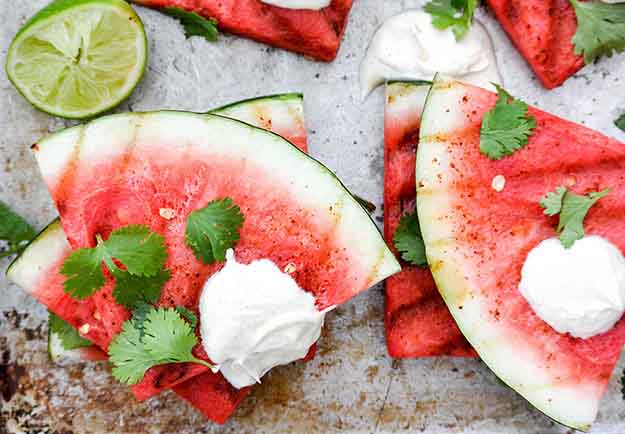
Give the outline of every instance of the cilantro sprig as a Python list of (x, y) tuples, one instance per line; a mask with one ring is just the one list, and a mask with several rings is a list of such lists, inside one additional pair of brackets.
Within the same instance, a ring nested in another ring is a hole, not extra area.
[(592, 206), (598, 201), (609, 194), (610, 188), (599, 192), (592, 192), (586, 195), (578, 195), (569, 191), (564, 187), (560, 186), (554, 191), (549, 193), (540, 201), (540, 205), (544, 208), (545, 215), (552, 216), (559, 214), (559, 223), (557, 227), (557, 232), (560, 233), (560, 240), (565, 248), (570, 248), (578, 240), (584, 237), (585, 234), (583, 224), (585, 217)]
[(186, 243), (194, 252), (197, 258), (206, 264), (211, 264), (217, 261), (225, 261), (225, 254), (227, 250), (234, 247), (240, 238), (239, 231), (243, 224), (244, 217), (239, 208), (229, 197), (212, 201), (206, 206), (189, 214), (186, 225)]
[(193, 36), (200, 36), (211, 42), (217, 41), (219, 33), (217, 27), (217, 21), (212, 18), (207, 19), (194, 12), (190, 12), (177, 7), (167, 7), (159, 9), (161, 12), (178, 20), (184, 28), (185, 35), (188, 39)]
[(614, 123), (618, 128), (624, 132), (625, 132), (625, 113), (623, 113), (620, 117), (615, 120)]
[(480, 134), (480, 149), (482, 153), (492, 160), (499, 160), (526, 146), (536, 126), (536, 120), (529, 113), (527, 104), (513, 97), (501, 87), (495, 84), (498, 94), (498, 99), (495, 106), (483, 116)]
[(167, 250), (162, 236), (152, 232), (146, 225), (131, 225), (112, 232), (105, 242), (100, 235), (96, 235), (97, 245), (93, 248), (84, 248), (76, 250), (66, 259), (61, 268), (61, 272), (66, 278), (64, 285), (65, 292), (78, 299), (83, 299), (93, 294), (103, 287), (106, 281), (102, 266), (103, 264), (116, 280), (113, 294), (117, 302), (127, 307), (131, 307), (140, 301), (155, 302), (159, 297), (162, 286), (170, 277), (169, 271), (164, 268), (167, 257)]
[(432, 24), (437, 28), (443, 30), (451, 27), (457, 41), (463, 39), (473, 23), (474, 14), (479, 0), (431, 0), (423, 9), (432, 16)]
[(183, 308), (159, 308), (151, 307), (144, 311), (145, 317), (134, 316), (123, 324), (122, 331), (112, 342), (109, 348), (110, 361), (113, 365), (112, 375), (122, 383), (130, 385), (138, 383), (144, 376), (147, 370), (155, 366), (172, 363), (196, 363), (204, 365), (212, 370), (217, 369), (211, 364), (193, 356), (192, 351), (198, 341), (192, 323), (197, 323), (197, 319), (193, 313)]
[(625, 52), (625, 4), (607, 4), (599, 0), (588, 1), (570, 0), (574, 8), (577, 19), (577, 29), (572, 41), (575, 46), (575, 54), (584, 56), (584, 60), (586, 64), (592, 63), (597, 58), (604, 55), (610, 57), (615, 53)]
[(413, 213), (405, 215), (401, 218), (397, 229), (394, 235), (393, 240), (395, 247), (400, 253), (403, 260), (415, 266), (424, 267), (428, 266), (426, 255), (425, 247), (420, 228), (417, 212), (415, 210)]
[(76, 329), (53, 313), (49, 311), (49, 331), (57, 335), (59, 338), (64, 349), (69, 351), (74, 349), (88, 347), (92, 345), (91, 341), (84, 338), (78, 333)]
[(36, 231), (27, 221), (12, 210), (4, 202), (0, 201), (0, 241), (7, 242), (7, 249), (4, 251), (0, 250), (0, 259), (6, 257), (21, 253), (27, 243), (37, 235)]

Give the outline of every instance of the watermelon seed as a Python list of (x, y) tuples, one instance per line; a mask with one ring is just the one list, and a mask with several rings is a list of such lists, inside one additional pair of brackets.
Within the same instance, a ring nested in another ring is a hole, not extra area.
[(502, 175), (498, 175), (493, 178), (491, 186), (496, 192), (500, 192), (504, 190), (506, 181), (505, 177)]
[(163, 208), (159, 209), (159, 215), (163, 218), (167, 220), (172, 220), (176, 215), (176, 213), (174, 209), (168, 208)]
[(81, 335), (86, 335), (89, 333), (90, 329), (90, 325), (87, 323), (86, 323), (81, 326), (80, 327), (78, 330)]
[(291, 274), (295, 272), (297, 268), (295, 264), (294, 263), (290, 263), (286, 265), (284, 269), (284, 272), (288, 274)]
[(93, 314), (93, 318), (99, 321), (100, 319), (101, 321), (101, 316), (99, 311), (95, 310)]

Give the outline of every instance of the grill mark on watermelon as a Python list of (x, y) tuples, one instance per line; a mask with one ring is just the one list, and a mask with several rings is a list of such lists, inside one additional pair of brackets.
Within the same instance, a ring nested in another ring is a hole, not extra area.
[[(557, 333), (537, 316), (518, 290), (521, 269), (528, 252), (544, 239), (555, 236), (555, 221), (545, 216), (537, 200), (559, 185), (565, 185), (574, 176), (575, 182), (570, 188), (579, 194), (611, 186), (613, 192), (591, 209), (585, 221), (586, 233), (600, 235), (614, 243), (621, 251), (625, 251), (625, 232), (620, 226), (625, 210), (622, 205), (625, 200), (625, 145), (586, 128), (533, 108), (531, 112), (538, 122), (538, 127), (526, 147), (507, 158), (499, 161), (490, 161), (479, 153), (479, 127), (483, 114), (494, 105), (496, 97), (489, 92), (467, 86), (467, 92), (460, 102), (470, 125), (447, 137), (448, 151), (456, 167), (457, 179), (452, 179), (451, 189), (465, 194), (450, 195), (456, 199), (451, 204), (457, 223), (453, 243), (456, 252), (472, 265), (463, 268), (476, 271), (467, 277), (472, 288), (491, 288), (480, 292), (492, 319), (505, 322), (509, 339), (521, 348), (541, 348), (543, 352), (534, 352), (540, 363), (552, 376), (554, 382), (573, 385), (579, 378), (597, 385), (593, 393), (601, 394), (612, 371), (625, 341), (625, 319), (621, 319), (613, 329), (601, 335), (585, 340), (577, 339)], [(492, 178), (501, 173), (507, 180), (505, 189), (500, 194), (489, 188)], [(484, 203), (493, 203), (493, 207), (484, 207)]]
[(512, 41), (530, 65), (546, 88), (551, 89), (561, 85), (568, 78), (584, 66), (583, 57), (575, 55), (572, 40), (577, 28), (577, 23), (574, 9), (568, 0), (488, 0), (487, 3)]
[[(475, 356), (474, 352), (459, 330), (436, 288), (430, 271), (402, 262), (402, 272), (387, 279), (385, 296), (386, 304), (385, 323), (386, 327), (387, 347), (391, 357), (400, 358), (424, 357), (445, 355), (462, 356)], [(393, 244), (392, 240), (402, 215), (413, 212), (415, 208), (416, 196), (415, 162), (418, 143), (421, 114), (419, 106), (405, 108), (399, 114), (392, 105), (400, 103), (400, 98), (408, 93), (403, 88), (396, 91), (401, 93), (396, 96), (387, 91), (392, 85), (387, 85), (385, 120), (384, 227), (385, 238), (396, 256), (400, 257)]]
[(216, 19), (221, 30), (256, 40), (270, 45), (299, 53), (321, 61), (332, 61), (336, 57), (352, 5), (352, 0), (333, 0), (329, 6), (320, 10), (299, 10), (283, 8), (266, 4), (258, 0), (132, 0), (136, 3), (151, 7), (159, 8), (173, 6), (196, 12), (203, 16)]

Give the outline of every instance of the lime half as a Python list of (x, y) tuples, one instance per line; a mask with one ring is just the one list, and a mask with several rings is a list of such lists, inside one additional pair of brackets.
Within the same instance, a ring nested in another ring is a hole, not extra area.
[(10, 46), (6, 67), (8, 77), (27, 100), (36, 107), (48, 113), (66, 118), (81, 119), (95, 116), (114, 107), (130, 95), (143, 75), (147, 59), (147, 40), (141, 20), (132, 8), (123, 0), (56, 0), (31, 18), (18, 33)]

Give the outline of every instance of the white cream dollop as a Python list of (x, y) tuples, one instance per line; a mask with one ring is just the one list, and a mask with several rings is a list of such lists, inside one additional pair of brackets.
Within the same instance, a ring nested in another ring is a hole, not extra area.
[(330, 5), (331, 0), (261, 0), (261, 2), (272, 5), (284, 8), (293, 9), (298, 9), (319, 10), (324, 8)]
[(433, 26), (431, 15), (422, 10), (411, 10), (395, 16), (385, 21), (372, 38), (360, 68), (360, 81), (361, 93), (363, 100), (373, 89), (389, 80), (431, 80), (437, 72), (467, 83), (492, 89), (491, 82), (502, 83), (498, 69), (491, 38), (483, 25), (475, 21), (463, 39), (457, 42), (451, 29), (439, 30)]
[(313, 295), (300, 288), (290, 275), (281, 271), (273, 262), (267, 259), (256, 260), (247, 265), (236, 262), (232, 249), (227, 251), (225, 267), (207, 280), (201, 293), (199, 305), (202, 343), (210, 359), (217, 364), (224, 377), (237, 389), (259, 382), (261, 377), (275, 366), (286, 364), (305, 357), (311, 345), (319, 339), (324, 320), (324, 313), (317, 310)]
[(622, 316), (625, 311), (625, 259), (619, 249), (610, 242), (599, 236), (587, 236), (575, 242), (571, 248), (565, 249), (558, 238), (547, 239), (530, 251), (522, 269), (522, 276), (519, 289), (537, 315), (559, 333), (568, 333), (574, 337), (585, 339), (605, 332), (611, 329)]

